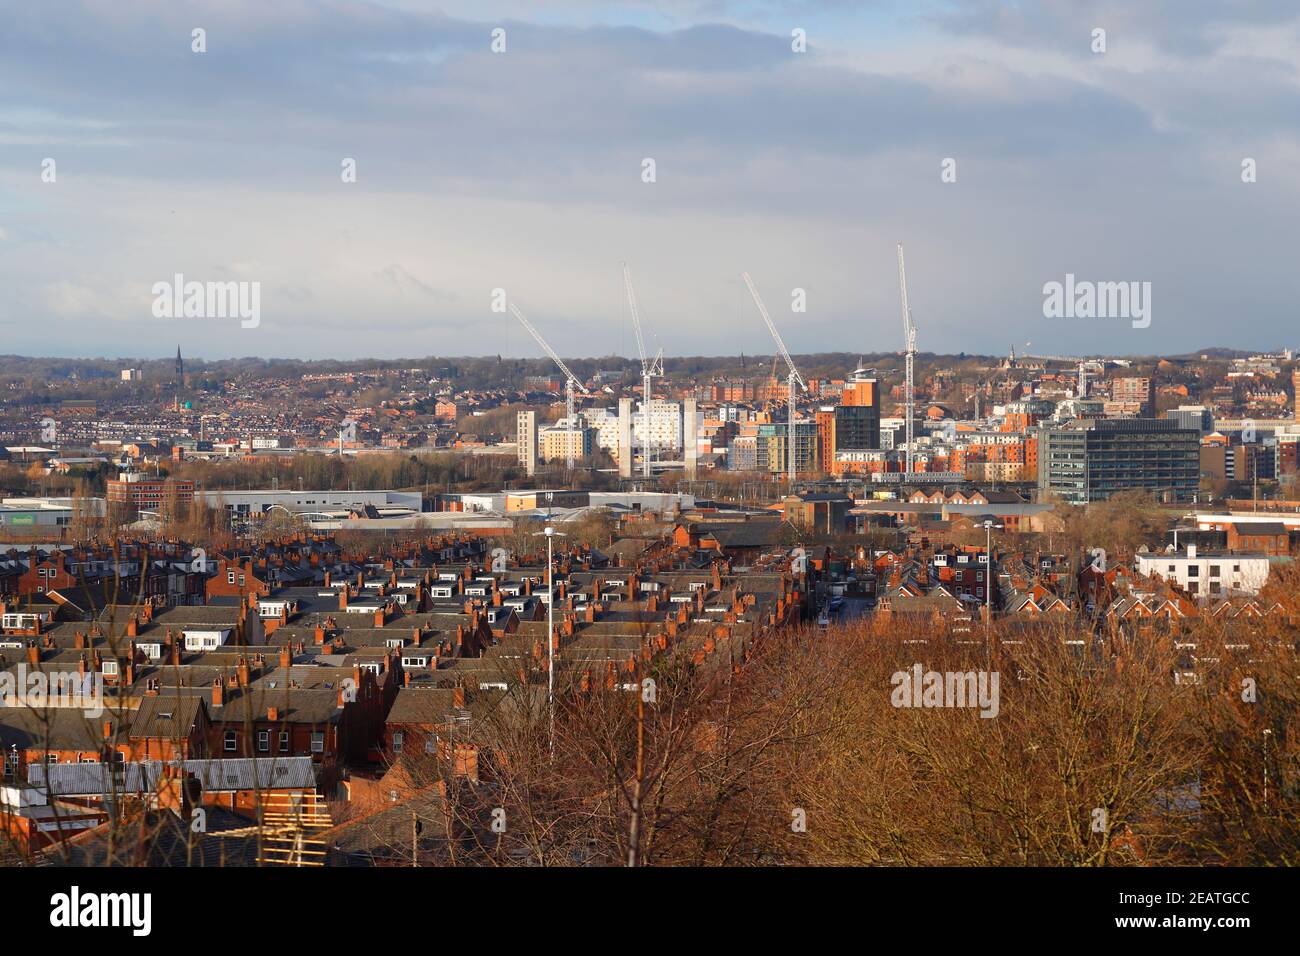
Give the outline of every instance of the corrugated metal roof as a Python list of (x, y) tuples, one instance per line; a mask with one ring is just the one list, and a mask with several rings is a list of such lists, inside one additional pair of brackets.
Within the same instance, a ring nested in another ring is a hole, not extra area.
[[(118, 763), (115, 767), (105, 763), (31, 764), (28, 769), (29, 783), (44, 788), (48, 785), (52, 794), (65, 796), (90, 795), (107, 798), (117, 794), (155, 791), (165, 763), (158, 761)], [(311, 756), (295, 757), (196, 759), (182, 761), (184, 769), (195, 776), (206, 791), (269, 789), (307, 789), (315, 786), (315, 775)]]

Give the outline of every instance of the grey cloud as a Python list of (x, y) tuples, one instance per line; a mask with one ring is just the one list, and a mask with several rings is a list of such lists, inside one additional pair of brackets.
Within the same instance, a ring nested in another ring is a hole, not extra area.
[[(269, 293), (256, 347), (208, 328), (177, 326), (190, 348), (292, 354), (350, 349), (361, 312), (367, 328), (405, 333), (384, 346), (410, 353), (498, 351), (460, 334), (483, 327), (486, 288), (518, 281), (562, 352), (604, 352), (619, 345), (617, 258), (631, 258), (647, 276), (644, 303), (669, 351), (736, 350), (741, 332), (757, 334), (733, 276), (747, 267), (774, 293), (798, 284), (817, 290), (815, 311), (790, 331), (794, 349), (891, 347), (898, 339), (891, 242), (907, 239), (923, 341), (969, 351), (1031, 339), (1044, 350), (1095, 346), (1095, 329), (1042, 326), (1040, 285), (1068, 271), (1157, 281), (1154, 334), (1167, 335), (1171, 348), (1203, 345), (1229, 332), (1262, 347), (1291, 332), (1297, 283), (1283, 235), (1298, 210), (1295, 65), (1278, 58), (1212, 55), (1225, 28), (1286, 22), (1282, 4), (1022, 4), (981, 2), (871, 5), (909, 24), (899, 43), (915, 51), (909, 67), (884, 67), (825, 27), (826, 47), (798, 57), (770, 18), (791, 12), (830, 19), (859, 12), (852, 3), (568, 3), (543, 23), (523, 4), (287, 3), (0, 5), (0, 142), (22, 141), (0, 155), (0, 196), (6, 199), (0, 279), (16, 291), (0, 315), (22, 339), (42, 316), (57, 316), (71, 348), (102, 348), (95, 309), (154, 339), (158, 332), (120, 292), (120, 275), (138, 284), (220, 263), (253, 262)], [(1153, 64), (1081, 74), (1068, 39), (1097, 15), (1171, 53)], [(1260, 157), (1261, 183), (1246, 188), (1236, 175), (1240, 155)], [(60, 158), (60, 184), (42, 187), (36, 174), (41, 155)], [(509, 30), (509, 54), (488, 52), (489, 29), (500, 22)], [(939, 184), (939, 159), (958, 159), (959, 183)], [(189, 29), (207, 27), (209, 53), (189, 53)], [(358, 183), (339, 182), (341, 158), (357, 158)], [(657, 159), (659, 182), (639, 181), (642, 157)], [(534, 354), (530, 341), (503, 326), (510, 349)], [(1223, 314), (1244, 307), (1250, 318), (1225, 328)]]

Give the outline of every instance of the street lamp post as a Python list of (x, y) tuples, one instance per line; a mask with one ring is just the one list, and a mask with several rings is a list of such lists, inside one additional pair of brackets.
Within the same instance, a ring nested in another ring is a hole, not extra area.
[(554, 642), (555, 638), (554, 621), (553, 551), (553, 539), (556, 535), (563, 537), (549, 522), (541, 534), (546, 538), (547, 552), (548, 633), (547, 640), (548, 682), (549, 748), (552, 758), (554, 754)]
[(994, 579), (994, 568), (991, 547), (991, 532), (993, 528), (1001, 528), (1005, 526), (987, 519), (983, 524), (986, 531), (985, 576), (985, 616), (986, 652), (986, 667), (991, 662), (991, 597)]

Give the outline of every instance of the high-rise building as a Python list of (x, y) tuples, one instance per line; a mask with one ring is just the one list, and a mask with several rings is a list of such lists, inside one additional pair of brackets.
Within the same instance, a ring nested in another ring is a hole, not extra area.
[(685, 473), (686, 478), (692, 480), (696, 477), (698, 450), (698, 422), (697, 403), (695, 397), (690, 397), (685, 400), (683, 407), (683, 426), (682, 443)]
[(859, 368), (853, 372), (849, 381), (844, 385), (840, 404), (848, 406), (864, 406), (879, 409), (879, 392), (877, 380), (869, 369)]
[(844, 385), (840, 404), (833, 407), (833, 421), (822, 423), (821, 436), (823, 443), (829, 435), (832, 444), (831, 448), (822, 450), (822, 458), (829, 466), (825, 469), (833, 474), (860, 473), (868, 466), (860, 452), (881, 449), (880, 393), (877, 380), (869, 369), (858, 367)]
[(1106, 499), (1119, 492), (1134, 490), (1150, 492), (1164, 500), (1190, 501), (1199, 487), (1200, 463), (1200, 441), (1198, 433), (1167, 419), (1096, 419), (1075, 421), (1059, 426), (1043, 426), (1038, 429), (1038, 488), (1041, 497), (1051, 496), (1076, 505)]
[[(796, 472), (805, 476), (818, 470), (818, 430), (815, 422), (806, 420), (795, 422), (795, 462)], [(787, 444), (789, 432), (788, 425), (773, 426), (773, 433), (767, 437), (767, 463), (769, 470), (780, 473), (785, 471), (788, 466)]]
[[(633, 449), (632, 402), (631, 398), (621, 398), (619, 402), (617, 424), (617, 439), (615, 453), (619, 468), (619, 477), (629, 479), (632, 475), (634, 453)], [(603, 426), (598, 434), (598, 442), (604, 431)]]
[(529, 410), (517, 412), (517, 425), (516, 429), (518, 462), (525, 469), (527, 476), (533, 476), (536, 472), (538, 453), (538, 434), (535, 411)]
[[(682, 448), (682, 405), (676, 402), (653, 400), (649, 406), (649, 445), (654, 458), (675, 458)], [(621, 444), (620, 433), (623, 403), (631, 399), (621, 399), (617, 415), (605, 408), (587, 409), (583, 414), (597, 431), (596, 444), (617, 458)], [(631, 410), (630, 431), (633, 454), (644, 453), (647, 443), (647, 424), (646, 405), (638, 402)]]
[(728, 449), (728, 457), (727, 466), (729, 470), (743, 472), (752, 472), (760, 470), (758, 466), (758, 437), (751, 435), (734, 437)]
[(841, 405), (836, 407), (834, 431), (836, 451), (857, 451), (880, 448), (880, 423), (879, 408), (861, 405)]

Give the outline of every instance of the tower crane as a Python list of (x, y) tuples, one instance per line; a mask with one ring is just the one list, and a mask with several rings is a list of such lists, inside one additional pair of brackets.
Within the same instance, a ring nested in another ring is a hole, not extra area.
[(904, 323), (906, 348), (905, 369), (905, 427), (906, 447), (905, 452), (906, 472), (910, 476), (913, 470), (913, 454), (915, 403), (914, 376), (914, 361), (916, 349), (916, 331), (909, 306), (906, 282), (903, 244), (899, 241), (897, 249), (900, 284), (901, 304)]
[[(650, 435), (650, 406), (652, 390), (652, 377), (663, 377), (663, 352), (660, 348), (652, 361), (648, 358), (645, 345), (636, 297), (628, 267), (625, 261), (623, 267), (624, 282), (636, 338), (641, 367), (643, 390), (643, 427), (644, 431), (643, 464), (643, 477), (648, 480), (651, 476), (651, 461), (652, 449)], [(627, 454), (631, 454), (630, 447)]]
[(579, 381), (568, 367), (516, 305), (512, 302), (508, 305), (509, 310), (537, 342), (565, 376), (566, 406), (567, 421), (570, 434), (566, 446), (566, 463), (569, 471), (573, 471), (574, 463), (573, 433), (576, 429), (574, 392), (576, 386), (580, 385)]
[(761, 315), (764, 320), (781, 356), (786, 362), (788, 369), (788, 479), (792, 493), (797, 472), (795, 411), (796, 407), (797, 387), (807, 391), (808, 387), (795, 365), (749, 274), (745, 272), (742, 276)]

